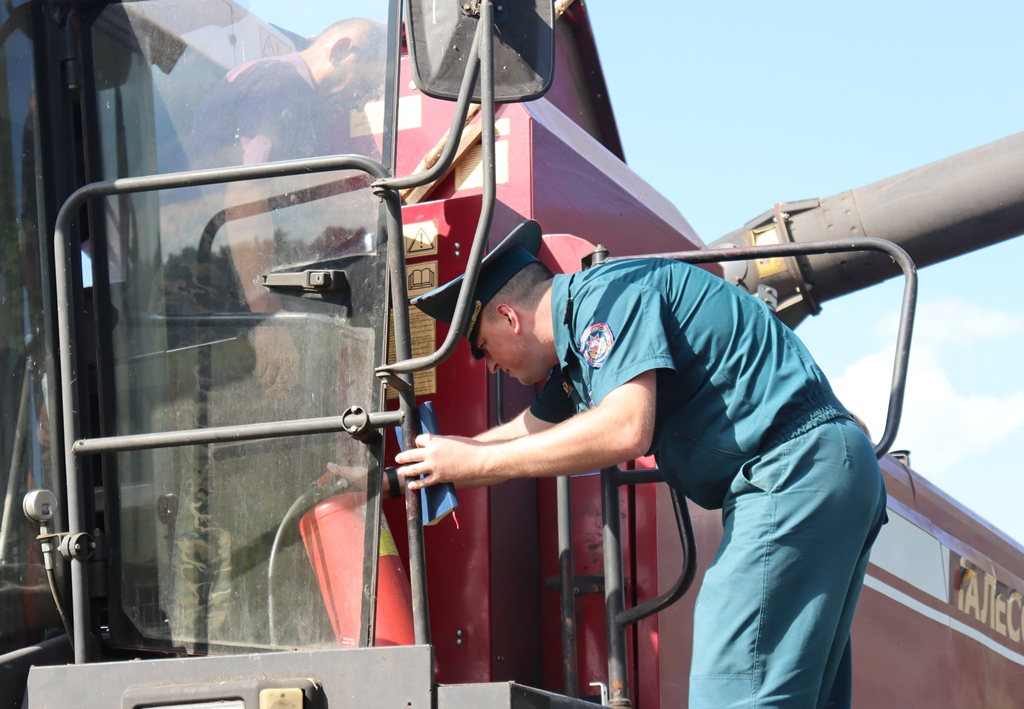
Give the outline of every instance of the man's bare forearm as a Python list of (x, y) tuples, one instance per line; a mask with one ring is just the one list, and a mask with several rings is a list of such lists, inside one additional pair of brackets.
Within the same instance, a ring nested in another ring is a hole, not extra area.
[[(650, 448), (653, 436), (656, 396), (656, 377), (654, 371), (648, 371), (608, 394), (599, 406), (556, 425), (544, 424), (544, 430), (514, 438), (485, 442), (465, 438), (425, 435), (417, 437), (417, 449), (408, 449), (396, 457), (399, 475), (413, 476), (424, 475), (424, 480), (409, 481), (413, 488), (449, 481), (460, 487), (473, 487), (519, 477), (550, 477), (576, 474), (596, 470), (644, 455)], [(529, 426), (528, 413), (521, 418), (524, 428)]]
[(502, 480), (514, 477), (552, 477), (562, 475), (572, 475), (596, 470), (644, 455), (650, 446), (654, 415), (653, 396), (646, 407), (638, 387), (628, 385), (614, 393), (634, 405), (620, 406), (613, 402), (577, 415), (558, 425), (521, 438), (493, 443), (484, 456), (485, 464), (482, 474)]
[[(543, 421), (532, 415), (528, 408), (511, 420), (503, 424), (487, 430), (475, 436), (474, 440), (484, 443), (492, 443), (513, 440), (542, 431), (555, 425), (554, 424)], [(458, 489), (485, 487), (503, 482), (502, 478), (479, 477), (471, 480), (460, 481), (455, 484)]]
[(474, 437), (474, 440), (481, 442), (494, 442), (512, 440), (548, 429), (555, 425), (534, 417), (528, 408), (510, 421), (481, 433)]

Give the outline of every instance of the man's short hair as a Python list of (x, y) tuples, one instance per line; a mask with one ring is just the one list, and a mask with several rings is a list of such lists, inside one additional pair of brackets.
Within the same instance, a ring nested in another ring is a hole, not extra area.
[(484, 315), (493, 321), (497, 315), (495, 309), (499, 303), (507, 303), (514, 306), (527, 307), (535, 306), (540, 299), (543, 290), (539, 286), (554, 278), (551, 270), (541, 262), (537, 261), (529, 264), (516, 273), (494, 296), (485, 307)]
[(354, 17), (336, 21), (327, 27), (316, 39), (322, 37), (330, 39), (338, 35), (356, 36), (366, 40), (371, 40), (376, 44), (384, 44), (386, 40), (386, 25), (371, 19), (362, 17)]

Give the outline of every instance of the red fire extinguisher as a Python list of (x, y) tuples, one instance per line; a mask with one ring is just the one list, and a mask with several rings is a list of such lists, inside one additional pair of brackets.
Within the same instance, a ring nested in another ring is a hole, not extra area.
[[(322, 502), (303, 516), (300, 522), (300, 531), (309, 557), (316, 573), (337, 640), (342, 647), (357, 646), (361, 617), (363, 550), (366, 494), (362, 492), (350, 492), (337, 495)], [(376, 622), (374, 646), (413, 645), (415, 640), (412, 613), (411, 589), (386, 520), (381, 516)]]

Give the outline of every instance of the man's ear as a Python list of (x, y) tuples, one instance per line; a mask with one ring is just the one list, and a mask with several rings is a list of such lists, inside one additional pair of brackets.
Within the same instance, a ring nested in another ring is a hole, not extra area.
[(343, 36), (338, 39), (332, 46), (330, 52), (330, 61), (336, 68), (352, 53), (353, 42), (351, 37)]
[(515, 334), (520, 334), (522, 329), (522, 322), (518, 312), (510, 305), (502, 303), (496, 307), (496, 311), (502, 320), (509, 324)]

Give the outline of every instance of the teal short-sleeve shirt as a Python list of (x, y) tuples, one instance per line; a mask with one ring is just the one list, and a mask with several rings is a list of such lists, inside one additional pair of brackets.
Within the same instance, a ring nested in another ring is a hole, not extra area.
[(663, 259), (620, 260), (576, 274), (556, 275), (552, 283), (552, 318), (560, 364), (530, 410), (540, 419), (554, 423), (599, 404), (608, 393), (646, 371), (658, 371), (657, 407), (652, 451), (667, 480), (704, 508), (719, 508), (731, 481), (742, 465), (764, 449), (822, 422), (847, 413), (799, 339), (756, 299), (699, 268)]

